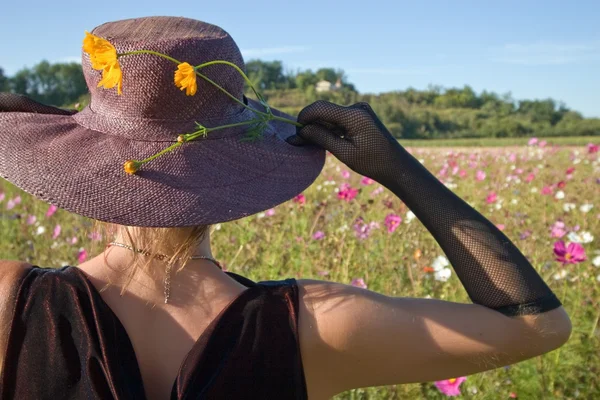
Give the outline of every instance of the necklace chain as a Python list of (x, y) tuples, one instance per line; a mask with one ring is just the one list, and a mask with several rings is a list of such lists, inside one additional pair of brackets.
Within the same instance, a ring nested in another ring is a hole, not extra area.
[[(165, 279), (164, 282), (164, 288), (165, 304), (167, 304), (170, 296), (170, 277), (172, 268), (172, 264), (170, 262), (167, 266)], [(129, 245), (117, 242), (109, 242), (106, 247), (115, 246), (120, 247), (142, 254), (146, 256), (152, 256), (149, 252), (139, 249), (135, 249)], [(222, 269), (221, 265), (218, 261), (211, 257), (205, 256), (190, 256), (187, 260), (200, 259), (206, 259), (213, 262), (218, 268)], [(153, 257), (163, 261), (167, 260), (169, 257), (165, 255), (161, 254), (157, 254)]]

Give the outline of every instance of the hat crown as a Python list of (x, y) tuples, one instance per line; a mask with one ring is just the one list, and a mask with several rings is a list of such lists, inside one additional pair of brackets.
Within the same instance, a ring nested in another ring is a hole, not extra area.
[[(194, 121), (200, 122), (223, 119), (240, 111), (244, 108), (211, 83), (198, 76), (197, 81), (198, 90), (194, 96), (188, 96), (175, 85), (174, 80), (177, 64), (160, 56), (149, 54), (138, 54), (119, 57), (123, 79), (122, 94), (118, 96), (116, 88), (106, 89), (97, 87), (103, 72), (92, 69), (89, 54), (82, 52), (82, 65), (86, 82), (91, 94), (90, 108), (94, 113), (112, 117), (139, 119)], [(245, 65), (240, 50), (230, 35), (218, 26), (192, 19), (169, 17), (146, 17), (106, 23), (95, 28), (92, 33), (109, 41), (116, 49), (118, 54), (139, 50), (150, 50), (162, 53), (179, 61), (195, 66), (209, 61), (222, 60), (229, 61), (245, 71)], [(198, 72), (215, 82), (240, 101), (243, 99), (244, 79), (233, 67), (221, 63), (203, 68)]]

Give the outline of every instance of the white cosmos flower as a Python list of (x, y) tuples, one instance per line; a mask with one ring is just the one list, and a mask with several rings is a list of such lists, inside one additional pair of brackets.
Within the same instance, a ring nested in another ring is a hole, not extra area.
[(445, 186), (449, 188), (449, 189), (453, 189), (457, 188), (457, 184), (456, 183), (448, 182), (444, 184), (446, 185)]
[(518, 204), (518, 199), (514, 198), (511, 200), (511, 204), (515, 205)]
[(592, 261), (592, 264), (596, 267), (600, 267), (600, 255), (595, 257), (594, 257)]
[(578, 243), (588, 243), (592, 242), (594, 238), (592, 234), (590, 232), (586, 231), (583, 231), (579, 232), (570, 232), (567, 236), (567, 237), (571, 242)]
[(450, 278), (452, 273), (451, 269), (448, 268), (444, 268), (434, 273), (434, 279), (438, 281), (445, 282)]
[(257, 215), (257, 219), (259, 219), (264, 218), (266, 214), (263, 212), (262, 212)]
[(412, 211), (409, 210), (406, 215), (406, 220), (405, 218), (406, 223), (410, 223), (416, 216), (415, 215)]
[(339, 232), (343, 232), (349, 229), (349, 228), (347, 224), (345, 224), (341, 226), (335, 231)]
[(553, 275), (553, 279), (555, 280), (559, 280), (565, 278), (568, 273), (569, 272), (565, 269), (561, 269), (561, 270)]
[(530, 191), (532, 193), (536, 193), (538, 192), (538, 188), (536, 187), (532, 187)]
[(431, 267), (435, 270), (433, 271), (439, 271), (446, 267), (450, 265), (448, 260), (445, 256), (441, 255), (437, 257), (436, 258), (432, 263)]
[(220, 230), (221, 228), (221, 224), (219, 223), (215, 225), (215, 230)]
[(582, 204), (580, 207), (580, 211), (584, 213), (586, 213), (590, 211), (593, 207), (593, 204), (585, 203), (587, 204)]
[(574, 203), (565, 203), (564, 202), (563, 207), (564, 212), (569, 212), (577, 207), (576, 206)]
[(46, 229), (44, 226), (39, 226), (37, 229), (36, 233), (37, 235), (41, 235), (41, 234), (45, 233)]
[(556, 192), (555, 197), (555, 198), (561, 200), (559, 199), (564, 199), (565, 195), (565, 193), (561, 190), (560, 190)]
[(600, 282), (600, 273), (596, 278), (597, 281)]

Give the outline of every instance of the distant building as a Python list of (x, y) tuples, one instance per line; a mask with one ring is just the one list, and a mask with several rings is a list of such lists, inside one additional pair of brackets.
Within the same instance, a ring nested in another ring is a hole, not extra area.
[(316, 83), (315, 88), (317, 92), (336, 91), (340, 89), (341, 89), (342, 85), (341, 79), (339, 77), (334, 85), (330, 82), (326, 80), (322, 80)]

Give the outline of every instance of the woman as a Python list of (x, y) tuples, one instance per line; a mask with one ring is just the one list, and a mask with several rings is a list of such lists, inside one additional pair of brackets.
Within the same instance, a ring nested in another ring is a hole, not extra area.
[[(24, 190), (69, 211), (109, 223), (115, 235), (105, 252), (79, 266), (50, 270), (12, 261), (2, 261), (0, 280), (0, 337), (2, 368), (0, 399), (136, 398), (325, 399), (352, 388), (437, 380), (480, 372), (528, 359), (560, 347), (570, 337), (571, 323), (560, 302), (515, 245), (491, 223), (442, 184), (392, 137), (366, 103), (345, 107), (319, 100), (301, 111), (297, 120), (268, 106), (258, 93), (259, 102), (244, 98), (244, 64), (238, 48), (227, 33), (214, 25), (182, 18), (154, 17), (106, 23), (85, 36), (82, 63), (92, 103), (79, 113), (48, 107), (16, 95), (0, 96), (0, 174)], [(340, 283), (307, 279), (257, 282), (223, 270), (212, 256), (208, 226), (260, 212), (295, 197), (313, 182), (323, 168), (325, 149), (356, 172), (378, 181), (401, 199), (423, 223), (443, 249), (474, 304), (461, 304), (430, 299), (391, 297)]]

